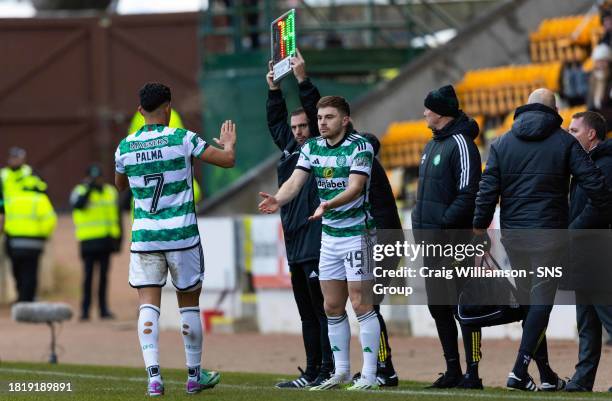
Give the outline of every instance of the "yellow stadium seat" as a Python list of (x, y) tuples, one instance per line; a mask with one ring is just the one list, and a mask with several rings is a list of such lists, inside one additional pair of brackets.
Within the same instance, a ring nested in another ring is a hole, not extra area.
[(431, 139), (432, 135), (431, 131), (424, 120), (409, 121), (393, 122), (388, 126), (387, 133), (381, 138), (381, 156), (382, 162), (385, 168), (403, 167), (414, 167), (419, 165), (420, 161), (420, 156), (425, 145)]
[[(411, 120), (405, 121), (392, 122), (387, 129), (386, 133), (381, 139), (381, 159), (383, 166), (387, 169), (399, 167), (419, 167), (421, 156), (425, 146), (432, 139), (432, 133), (425, 120)], [(484, 125), (485, 117), (481, 115), (477, 115), (474, 119), (482, 129)], [(482, 144), (480, 136), (476, 140), (477, 145)]]
[(455, 87), (463, 109), (470, 115), (482, 114), (489, 117), (502, 116), (517, 107), (525, 101), (530, 91), (539, 87), (545, 87), (558, 93), (562, 68), (562, 62), (532, 64), (513, 66), (506, 66), (494, 68), (468, 71), (463, 78)]
[(581, 15), (548, 19), (544, 19), (540, 24), (537, 31), (530, 34), (530, 54), (533, 62), (539, 63), (553, 61), (573, 62), (578, 61), (583, 61), (588, 54), (587, 49), (597, 42), (601, 36), (601, 23), (598, 15), (594, 14), (588, 14), (586, 15)]

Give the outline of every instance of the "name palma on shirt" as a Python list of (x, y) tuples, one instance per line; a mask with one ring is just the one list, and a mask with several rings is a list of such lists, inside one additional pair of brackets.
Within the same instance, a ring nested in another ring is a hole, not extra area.
[(145, 151), (136, 153), (136, 162), (146, 162), (150, 161), (161, 160), (163, 159), (162, 150), (160, 149), (154, 149), (156, 150)]

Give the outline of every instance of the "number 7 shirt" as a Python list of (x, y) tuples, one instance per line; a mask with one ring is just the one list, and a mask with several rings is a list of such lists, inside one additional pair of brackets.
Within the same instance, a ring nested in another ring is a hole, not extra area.
[(209, 145), (195, 133), (181, 128), (172, 128), (162, 125), (145, 125), (141, 129), (122, 140), (115, 153), (115, 168), (117, 172), (127, 175), (134, 202), (131, 252), (156, 252), (188, 249), (198, 245), (200, 240), (196, 217), (192, 184), (193, 180), (192, 160), (199, 157)]

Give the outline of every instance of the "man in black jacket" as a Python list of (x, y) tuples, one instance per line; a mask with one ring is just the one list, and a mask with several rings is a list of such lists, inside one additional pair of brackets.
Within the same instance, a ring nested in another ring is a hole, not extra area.
[[(437, 231), (436, 236), (450, 234), (441, 230), (463, 230), (471, 228), (476, 193), (481, 174), (481, 161), (479, 152), (474, 142), (479, 133), (478, 124), (459, 109), (458, 99), (452, 86), (448, 85), (428, 93), (424, 103), (425, 107), (424, 116), (433, 134), (433, 138), (425, 147), (419, 169), (419, 176), (417, 202), (412, 214), (412, 227), (419, 232)], [(481, 330), (465, 327), (461, 327), (467, 362), (466, 374), (462, 375), (458, 349), (458, 334), (454, 316), (454, 297), (448, 297), (448, 303), (440, 301), (440, 296), (448, 293), (446, 280), (439, 280), (428, 278), (426, 284), (430, 312), (435, 321), (447, 366), (444, 374), (429, 387), (434, 388), (450, 388), (454, 387), (482, 389), (482, 382), (478, 374), (478, 363), (481, 357), (480, 346)], [(425, 266), (436, 267), (442, 266), (450, 260), (438, 257), (424, 259)]]
[[(319, 254), (321, 237), (321, 220), (308, 221), (308, 217), (312, 215), (320, 203), (314, 178), (312, 174), (295, 199), (281, 208), (281, 217), (285, 240), (286, 252), (291, 274), (292, 288), (302, 323), (302, 332), (307, 361), (306, 370), (295, 380), (278, 383), (275, 387), (284, 388), (301, 388), (321, 383), (329, 377), (334, 367), (333, 357), (327, 333), (327, 320), (323, 307), (323, 298), (318, 277)], [(278, 182), (279, 187), (291, 176), (298, 160), (300, 147), (311, 135), (308, 118), (303, 108), (298, 109), (291, 113), (290, 126), (287, 122), (288, 114), (284, 98), (279, 85), (273, 82), (273, 75), (270, 71), (266, 76), (269, 87), (267, 105), (267, 120), (270, 133), (275, 143), (283, 153), (277, 166)], [(306, 76), (304, 59), (299, 54), (292, 61), (292, 66), (299, 85), (300, 100), (305, 107), (315, 107), (320, 96), (318, 91)]]
[[(571, 232), (572, 238), (570, 249), (572, 272), (570, 285), (576, 292), (576, 314), (579, 337), (579, 360), (576, 366), (576, 370), (566, 388), (567, 392), (592, 391), (601, 354), (602, 334), (602, 323), (608, 332), (612, 332), (612, 292), (609, 287), (612, 277), (608, 264), (612, 257), (610, 249), (610, 225), (610, 218), (601, 214), (592, 205), (586, 193), (573, 178), (570, 189), (570, 229), (581, 230)], [(606, 140), (607, 128), (606, 120), (599, 113), (589, 111), (574, 114), (568, 130), (578, 141), (604, 175), (608, 187), (612, 188), (612, 141)], [(591, 235), (583, 229), (597, 229)]]
[[(515, 120), (511, 130), (491, 144), (488, 161), (480, 183), (473, 225), (477, 234), (483, 233), (491, 223), (498, 199), (501, 196), (500, 222), (504, 244), (512, 266), (535, 271), (537, 266), (561, 266), (564, 243), (555, 242), (552, 237), (533, 239), (534, 231), (520, 230), (520, 234), (509, 229), (546, 229), (545, 233), (555, 233), (551, 229), (566, 229), (568, 225), (568, 205), (567, 198), (571, 173), (591, 199), (595, 208), (602, 209), (609, 205), (610, 194), (605, 185), (604, 178), (575, 139), (561, 128), (562, 118), (557, 114), (554, 94), (546, 89), (538, 89), (531, 94), (527, 104), (518, 108), (515, 113)], [(545, 334), (559, 278), (533, 276), (533, 280), (528, 279), (517, 282), (520, 292), (530, 305), (523, 323), (523, 334), (517, 358), (513, 369), (508, 378), (507, 387), (521, 390), (536, 391), (537, 387), (528, 373), (528, 366), (532, 358), (536, 359), (542, 383), (539, 390), (554, 391), (561, 389), (566, 385), (550, 367), (548, 361)]]
[[(375, 159), (373, 160), (369, 198), (371, 208), (370, 212), (376, 223), (377, 230), (402, 230), (402, 227), (397, 206), (389, 180), (383, 167), (376, 156), (378, 155), (380, 148), (380, 142), (374, 134), (368, 133), (359, 134), (364, 136), (373, 147)], [(398, 233), (402, 238), (397, 240), (403, 241), (403, 237), (403, 233)], [(380, 237), (377, 238), (380, 244)]]

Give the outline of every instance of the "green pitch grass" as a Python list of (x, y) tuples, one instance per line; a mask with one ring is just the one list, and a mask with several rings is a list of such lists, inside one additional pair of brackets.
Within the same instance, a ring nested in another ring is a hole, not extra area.
[[(495, 388), (482, 391), (470, 390), (424, 390), (424, 383), (402, 381), (399, 387), (373, 392), (351, 392), (340, 390), (320, 392), (313, 392), (301, 390), (281, 390), (273, 388), (273, 384), (282, 379), (284, 375), (274, 374), (236, 373), (222, 373), (221, 383), (214, 388), (195, 395), (187, 395), (184, 391), (185, 370), (166, 369), (162, 371), (165, 383), (166, 393), (160, 400), (192, 400), (198, 398), (217, 401), (323, 401), (350, 400), (361, 401), (386, 400), (451, 401), (484, 400), (549, 400), (560, 401), (610, 399), (607, 393), (578, 394), (564, 393), (521, 393)], [(95, 400), (111, 400), (115, 401), (149, 399), (145, 394), (146, 382), (144, 369), (119, 367), (66, 365), (51, 366), (47, 364), (0, 362), (0, 400), (78, 400), (82, 401)], [(72, 392), (10, 392), (10, 383), (25, 383), (71, 383)]]

